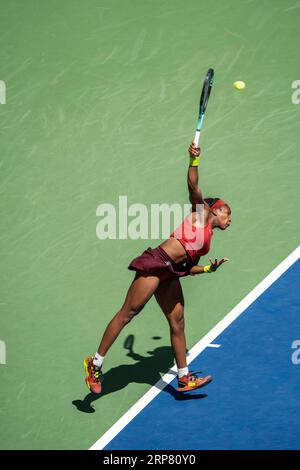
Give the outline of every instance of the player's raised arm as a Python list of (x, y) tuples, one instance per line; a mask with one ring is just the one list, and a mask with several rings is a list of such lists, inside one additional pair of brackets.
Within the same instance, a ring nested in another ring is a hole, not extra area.
[(190, 160), (187, 177), (187, 181), (189, 193), (189, 199), (192, 205), (192, 211), (196, 211), (196, 204), (204, 204), (202, 193), (198, 185), (198, 168), (200, 152), (200, 148), (196, 147), (194, 143), (192, 143), (188, 150), (190, 156)]

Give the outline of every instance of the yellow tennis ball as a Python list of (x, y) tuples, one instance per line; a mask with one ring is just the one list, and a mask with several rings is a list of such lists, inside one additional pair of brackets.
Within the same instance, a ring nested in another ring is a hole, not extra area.
[(235, 81), (233, 85), (237, 90), (242, 90), (246, 88), (246, 86), (245, 82), (241, 81)]

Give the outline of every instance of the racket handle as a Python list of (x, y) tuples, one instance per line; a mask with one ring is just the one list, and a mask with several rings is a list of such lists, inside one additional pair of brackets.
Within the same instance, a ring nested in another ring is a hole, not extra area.
[(197, 148), (199, 145), (199, 143), (201, 131), (200, 130), (196, 130), (195, 136), (194, 138), (194, 142)]

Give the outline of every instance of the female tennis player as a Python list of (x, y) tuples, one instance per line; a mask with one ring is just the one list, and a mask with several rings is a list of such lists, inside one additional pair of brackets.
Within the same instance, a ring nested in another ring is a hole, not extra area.
[(184, 392), (196, 389), (205, 385), (212, 380), (212, 376), (200, 377), (189, 373), (186, 357), (186, 341), (184, 329), (184, 300), (179, 277), (207, 273), (214, 273), (228, 258), (210, 260), (210, 265), (203, 266), (198, 264), (199, 258), (209, 252), (211, 239), (215, 227), (224, 230), (231, 225), (231, 209), (226, 202), (218, 198), (203, 198), (202, 193), (198, 185), (198, 168), (200, 156), (200, 149), (193, 142), (188, 149), (190, 160), (187, 178), (189, 194), (189, 199), (192, 206), (191, 212), (177, 229), (172, 233), (168, 239), (155, 249), (149, 248), (131, 262), (128, 268), (136, 272), (135, 277), (128, 291), (123, 305), (107, 326), (96, 354), (85, 358), (84, 363), (86, 378), (86, 383), (91, 392), (97, 394), (101, 393), (101, 380), (103, 360), (106, 354), (122, 330), (143, 308), (153, 294), (165, 315), (170, 327), (171, 342), (178, 370), (178, 392)]

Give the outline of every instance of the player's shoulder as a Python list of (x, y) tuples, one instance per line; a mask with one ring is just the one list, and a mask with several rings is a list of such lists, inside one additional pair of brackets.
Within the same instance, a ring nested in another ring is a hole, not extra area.
[(207, 203), (204, 199), (202, 203), (193, 204), (190, 209), (190, 213), (192, 214), (197, 213), (205, 213), (209, 214), (210, 212), (210, 207), (208, 203)]
[(186, 219), (191, 223), (194, 225), (201, 227), (207, 224), (210, 212), (210, 208), (207, 204), (207, 208), (204, 204), (202, 205), (198, 205), (197, 209), (192, 209), (190, 214), (188, 215)]

